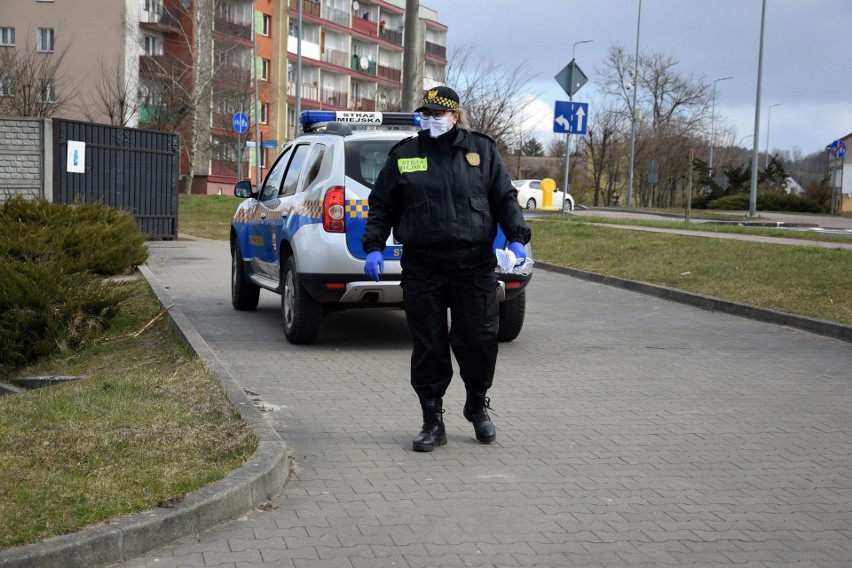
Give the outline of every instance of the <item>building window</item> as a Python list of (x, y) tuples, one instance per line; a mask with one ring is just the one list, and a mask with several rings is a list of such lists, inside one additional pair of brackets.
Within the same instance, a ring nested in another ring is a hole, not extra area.
[(268, 14), (263, 14), (262, 21), (262, 35), (267, 36), (267, 37), (271, 35), (271, 16), (267, 15)]
[(38, 28), (37, 33), (37, 51), (42, 52), (54, 52), (54, 30), (51, 28)]
[(163, 5), (161, 0), (144, 0), (144, 10), (151, 13), (158, 14), (162, 14)]
[(11, 79), (0, 78), (0, 97), (14, 97), (15, 93), (14, 84)]
[(15, 27), (0, 27), (0, 46), (15, 46)]
[(146, 55), (153, 56), (159, 56), (163, 54), (163, 43), (161, 38), (154, 36), (144, 35), (144, 50)]
[(268, 116), (269, 111), (269, 107), (268, 103), (262, 102), (260, 104), (260, 124), (268, 124), (269, 114)]
[(262, 59), (261, 64), (261, 80), (268, 81), (270, 78), (270, 60), (266, 59)]
[(45, 103), (54, 103), (56, 99), (55, 98), (55, 89), (54, 84), (52, 80), (45, 80), (41, 85), (39, 91), (39, 98), (40, 102)]

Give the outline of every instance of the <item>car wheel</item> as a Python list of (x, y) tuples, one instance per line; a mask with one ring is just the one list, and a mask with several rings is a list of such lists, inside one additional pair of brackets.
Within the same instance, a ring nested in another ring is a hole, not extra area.
[(518, 337), (522, 329), (525, 317), (525, 290), (512, 300), (506, 300), (500, 304), (498, 340), (502, 342), (508, 342), (513, 340)]
[(567, 204), (568, 205), (568, 209), (569, 211), (573, 211), (574, 209), (574, 202), (569, 200)]
[(526, 205), (526, 209), (531, 210), (535, 210), (536, 208), (536, 203), (534, 198), (531, 198), (527, 200)]
[(322, 305), (313, 298), (300, 283), (299, 277), (295, 269), (295, 263), (292, 256), (286, 260), (281, 281), (281, 310), (282, 322), (286, 338), (291, 344), (311, 344), (319, 337), (322, 314)]
[(238, 243), (232, 243), (231, 287), (232, 305), (237, 310), (246, 311), (253, 310), (257, 307), (259, 300), (260, 287), (248, 279), (245, 270), (244, 261)]

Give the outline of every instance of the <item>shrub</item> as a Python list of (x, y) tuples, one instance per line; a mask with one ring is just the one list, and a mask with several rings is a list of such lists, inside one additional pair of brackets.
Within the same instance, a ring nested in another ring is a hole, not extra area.
[[(790, 194), (773, 192), (766, 192), (757, 194), (756, 208), (763, 211), (777, 211), (811, 213), (824, 213), (824, 209), (815, 201), (808, 198)], [(706, 205), (707, 209), (730, 210), (750, 210), (750, 193), (738, 193), (709, 201)]]
[(128, 294), (120, 286), (103, 282), (102, 276), (124, 272), (147, 259), (147, 250), (138, 227), (130, 214), (99, 205), (63, 205), (13, 198), (0, 205), (0, 376), (5, 376), (18, 367), (57, 350), (78, 348), (103, 330), (116, 315), (118, 305)]
[(24, 261), (38, 262), (45, 257), (53, 257), (60, 261), (64, 270), (70, 273), (87, 271), (104, 275), (114, 275), (145, 262), (148, 254), (144, 239), (132, 215), (100, 204), (84, 204), (64, 205), (51, 203), (44, 200), (25, 200), (19, 196), (0, 204), (0, 254)]

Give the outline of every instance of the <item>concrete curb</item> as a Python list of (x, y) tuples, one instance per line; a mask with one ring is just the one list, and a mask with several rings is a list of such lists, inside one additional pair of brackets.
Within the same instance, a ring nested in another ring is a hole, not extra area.
[(581, 270), (536, 260), (534, 265), (538, 268), (603, 284), (646, 294), (712, 311), (727, 313), (769, 323), (780, 324), (852, 343), (852, 326), (767, 309), (683, 291), (658, 285), (624, 279)]
[[(204, 362), (226, 391), (229, 399), (259, 438), (258, 450), (245, 464), (225, 477), (194, 492), (171, 508), (159, 508), (123, 517), (106, 524), (0, 552), (0, 568), (91, 568), (130, 559), (189, 535), (196, 534), (252, 510), (281, 491), (290, 475), (286, 444), (266, 420), (179, 308), (172, 307), (168, 313), (170, 323), (178, 334)], [(171, 298), (147, 266), (139, 266), (140, 270), (164, 307), (171, 305)]]

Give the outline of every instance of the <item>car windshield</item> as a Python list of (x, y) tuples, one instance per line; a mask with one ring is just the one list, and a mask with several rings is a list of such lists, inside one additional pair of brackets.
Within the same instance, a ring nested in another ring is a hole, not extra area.
[(388, 152), (399, 140), (392, 139), (390, 140), (379, 140), (347, 141), (345, 149), (345, 168), (347, 176), (372, 189), (375, 182), (388, 157)]

